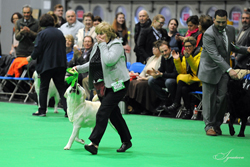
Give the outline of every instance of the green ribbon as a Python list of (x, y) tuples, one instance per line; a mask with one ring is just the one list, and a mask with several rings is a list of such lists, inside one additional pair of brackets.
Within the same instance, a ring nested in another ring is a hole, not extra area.
[(71, 74), (73, 75), (71, 77), (70, 75), (67, 79), (66, 77), (66, 81), (69, 85), (71, 82), (71, 86), (74, 87), (76, 82), (78, 79), (78, 75), (79, 73), (78, 72), (74, 70), (75, 71), (71, 70), (73, 68), (67, 68), (66, 71)]

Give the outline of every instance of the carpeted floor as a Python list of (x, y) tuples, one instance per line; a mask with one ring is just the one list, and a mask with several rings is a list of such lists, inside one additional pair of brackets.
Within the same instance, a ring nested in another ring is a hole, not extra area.
[[(246, 138), (240, 138), (236, 136), (230, 137), (227, 124), (222, 125), (223, 135), (214, 137), (206, 136), (204, 130), (204, 123), (200, 121), (175, 119), (159, 117), (135, 115), (124, 115), (133, 137), (132, 141), (133, 147), (124, 153), (117, 153), (116, 151), (121, 145), (118, 134), (109, 126), (100, 144), (97, 155), (92, 155), (84, 149), (83, 145), (74, 142), (70, 150), (63, 149), (67, 143), (72, 131), (72, 124), (64, 117), (64, 113), (61, 108), (58, 114), (53, 113), (53, 109), (50, 107), (46, 117), (35, 117), (30, 115), (37, 110), (37, 106), (34, 105), (0, 102), (0, 167), (59, 167), (74, 166), (97, 167), (156, 167), (161, 166), (182, 167), (190, 166), (194, 167), (229, 166), (250, 166), (250, 128), (248, 125), (245, 132)], [(89, 142), (90, 129), (81, 129), (79, 137)], [(241, 126), (235, 125), (236, 134)]]

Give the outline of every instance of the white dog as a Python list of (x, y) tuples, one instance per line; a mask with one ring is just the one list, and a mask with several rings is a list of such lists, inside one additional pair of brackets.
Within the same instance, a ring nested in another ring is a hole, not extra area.
[(82, 144), (86, 143), (85, 142), (84, 140), (80, 139), (79, 138), (79, 131), (81, 127), (86, 128), (84, 127), (89, 127), (93, 130), (94, 127), (96, 122), (96, 114), (100, 106), (100, 102), (99, 101), (95, 102), (86, 100), (86, 94), (84, 88), (77, 84), (76, 88), (74, 88), (70, 86), (66, 91), (64, 96), (66, 97), (67, 101), (67, 109), (68, 117), (69, 121), (73, 123), (73, 131), (67, 144), (64, 148), (65, 150), (69, 150), (74, 140)]
[[(60, 98), (60, 96), (52, 79), (50, 82), (48, 93), (47, 100), (47, 106), (49, 102), (49, 99), (52, 97), (54, 97), (55, 102), (54, 109), (54, 113), (58, 113), (58, 105)], [(34, 79), (34, 84), (36, 93), (37, 93), (38, 104), (40, 107), (39, 101), (40, 85), (41, 82), (39, 77), (38, 76), (37, 72), (35, 71), (32, 78)]]

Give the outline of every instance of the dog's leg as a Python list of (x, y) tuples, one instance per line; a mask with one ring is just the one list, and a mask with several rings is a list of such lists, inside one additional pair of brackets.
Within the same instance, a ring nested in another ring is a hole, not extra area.
[(242, 124), (241, 123), (240, 134), (239, 132), (238, 137), (245, 137), (244, 133), (247, 121), (247, 119), (245, 116), (242, 120), (241, 118)]
[(79, 130), (75, 138), (75, 141), (79, 143), (84, 144), (86, 142), (82, 139), (79, 139)]
[(73, 126), (73, 131), (67, 144), (64, 148), (64, 150), (69, 150), (71, 148), (72, 144), (76, 137), (79, 132), (80, 128), (82, 127), (74, 125)]
[(54, 113), (58, 113), (58, 105), (60, 98), (59, 98), (55, 96), (54, 99), (55, 99), (54, 112)]
[(229, 131), (231, 136), (233, 136), (235, 134), (235, 130), (234, 129), (233, 124), (235, 120), (235, 116), (234, 118), (233, 114), (230, 114), (230, 119), (228, 124), (229, 126)]

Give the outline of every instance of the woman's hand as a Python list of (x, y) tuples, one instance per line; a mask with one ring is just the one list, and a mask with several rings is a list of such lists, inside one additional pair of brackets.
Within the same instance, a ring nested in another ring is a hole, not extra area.
[(184, 52), (183, 51), (185, 58), (187, 58), (192, 54), (187, 51), (185, 49)]
[(126, 53), (130, 53), (131, 47), (127, 44), (122, 47), (124, 48)]
[(139, 76), (137, 76), (137, 80), (141, 81), (146, 80), (148, 80), (148, 78)]
[(96, 39), (98, 43), (102, 43), (103, 42), (107, 43), (105, 39), (106, 35), (107, 34), (100, 35), (100, 34), (96, 36)]
[(174, 59), (178, 59), (179, 57), (179, 52), (176, 53), (174, 49), (172, 52), (172, 55)]

